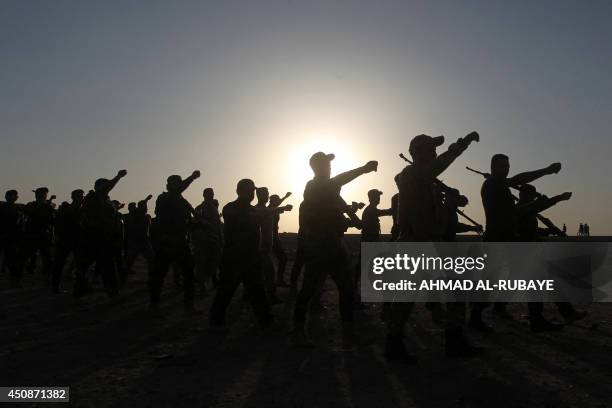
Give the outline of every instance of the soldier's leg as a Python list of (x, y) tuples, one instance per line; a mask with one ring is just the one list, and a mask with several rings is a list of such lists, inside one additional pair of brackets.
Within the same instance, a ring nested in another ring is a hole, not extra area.
[(330, 275), (336, 284), (339, 292), (339, 305), (342, 322), (346, 324), (353, 324), (353, 312), (355, 288), (353, 282), (353, 277), (354, 271), (351, 266), (350, 255), (345, 247), (341, 246), (335, 249), (330, 260), (330, 265), (327, 269)]
[(278, 262), (278, 267), (276, 279), (277, 286), (287, 286), (284, 280), (285, 268), (286, 270), (287, 257), (282, 243), (278, 237), (274, 241), (272, 250)]
[(219, 281), (216, 293), (210, 309), (210, 324), (214, 326), (221, 326), (225, 324), (225, 313), (227, 308), (230, 303), (234, 293), (241, 281), (242, 272), (241, 270), (242, 264), (235, 259), (223, 259), (223, 266), (219, 277)]
[(87, 242), (78, 249), (75, 255), (76, 270), (73, 294), (77, 299), (86, 294), (89, 288), (87, 277), (87, 273), (94, 259), (92, 253), (91, 244)]
[(17, 242), (13, 242), (8, 244), (5, 248), (5, 259), (6, 267), (8, 271), (9, 275), (10, 287), (18, 287), (21, 285), (21, 281), (23, 274), (24, 265), (23, 260), (23, 254), (22, 250), (20, 246)]
[(327, 270), (326, 259), (319, 254), (315, 254), (313, 257), (307, 260), (304, 265), (304, 276), (301, 289), (297, 295), (294, 311), (294, 323), (297, 330), (303, 330), (305, 325), (308, 306), (309, 302), (312, 300), (321, 284), (322, 278), (326, 276)]
[(51, 277), (53, 265), (52, 259), (51, 248), (52, 250), (51, 240), (45, 238), (40, 241), (38, 248), (41, 257), (42, 269), (43, 275), (48, 285), (48, 281)]
[(54, 293), (59, 293), (61, 281), (62, 276), (64, 267), (67, 259), (72, 249), (64, 245), (56, 245), (55, 250), (55, 259), (53, 268), (52, 281), (52, 289)]
[(246, 262), (245, 265), (241, 269), (243, 283), (248, 294), (248, 298), (252, 306), (259, 321), (260, 325), (265, 326), (269, 325), (272, 319), (271, 317), (269, 305), (264, 286), (264, 279), (261, 264), (258, 259), (253, 259)]
[(115, 248), (106, 246), (103, 245), (105, 244), (100, 241), (96, 258), (96, 263), (102, 276), (103, 284), (108, 297), (112, 298), (118, 295), (119, 277), (118, 277), (116, 252)]
[(404, 331), (405, 325), (409, 318), (414, 306), (414, 303), (394, 302), (384, 304), (382, 318), (387, 327), (387, 335), (385, 347), (385, 357), (391, 361), (412, 364), (416, 363), (416, 358), (407, 352), (404, 342)]
[(170, 267), (172, 261), (167, 252), (162, 248), (157, 248), (153, 267), (149, 270), (149, 282), (148, 282), (150, 298), (150, 308), (156, 311), (159, 307), (164, 279)]
[(194, 296), (195, 292), (194, 271), (194, 263), (191, 251), (188, 245), (185, 245), (178, 250), (178, 258), (176, 263), (181, 270), (181, 273), (183, 277), (184, 303), (185, 309), (190, 311), (194, 309)]
[(138, 247), (134, 245), (130, 244), (126, 247), (125, 260), (126, 273), (132, 273), (133, 271), (133, 266), (135, 262), (137, 256), (140, 251)]

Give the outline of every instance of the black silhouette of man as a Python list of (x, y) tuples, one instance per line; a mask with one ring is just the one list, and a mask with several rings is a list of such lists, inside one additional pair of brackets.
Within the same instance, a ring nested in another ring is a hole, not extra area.
[(70, 254), (76, 255), (78, 245), (82, 238), (81, 223), (81, 213), (84, 200), (84, 191), (79, 188), (71, 192), (71, 203), (65, 202), (61, 204), (56, 213), (55, 224), (55, 256), (52, 281), (52, 289), (54, 293), (59, 293), (63, 270), (67, 259)]
[(100, 178), (94, 183), (94, 189), (87, 194), (83, 202), (82, 211), (82, 239), (77, 249), (77, 254), (76, 258), (77, 270), (74, 289), (74, 296), (78, 299), (88, 292), (87, 272), (91, 264), (95, 262), (97, 271), (101, 274), (105, 290), (109, 297), (114, 299), (118, 294), (118, 280), (114, 260), (114, 242), (116, 231), (118, 213), (109, 196), (110, 193), (120, 180), (127, 175), (127, 170), (120, 170), (114, 178), (110, 179)]
[(24, 217), (22, 211), (23, 206), (17, 203), (19, 193), (15, 190), (8, 190), (5, 194), (5, 202), (0, 203), (0, 251), (4, 251), (4, 266), (9, 273), (9, 278), (11, 287), (18, 287), (21, 283), (21, 278), (23, 270), (23, 257), (21, 251), (23, 240)]
[[(308, 304), (317, 292), (323, 281), (329, 274), (338, 286), (342, 328), (343, 346), (350, 349), (354, 344), (353, 319), (353, 302), (354, 296), (351, 260), (343, 240), (343, 234), (354, 221), (354, 210), (342, 199), (340, 192), (342, 187), (360, 176), (377, 170), (378, 162), (372, 161), (358, 168), (331, 177), (331, 162), (336, 156), (318, 151), (310, 157), (310, 165), (315, 177), (307, 183), (303, 195), (304, 199), (300, 209), (300, 232), (303, 237), (305, 267), (302, 287), (297, 296), (294, 313), (294, 327), (293, 340), (296, 344), (310, 345), (310, 340), (306, 337), (305, 327)], [(353, 219), (349, 223), (345, 214)]]
[(54, 206), (48, 199), (48, 188), (42, 187), (34, 190), (35, 196), (35, 200), (27, 204), (23, 209), (26, 218), (24, 230), (25, 234), (25, 255), (26, 259), (33, 259), (35, 263), (37, 253), (40, 254), (43, 270), (43, 275), (46, 280), (50, 278), (53, 265), (51, 253), (52, 246), (54, 218), (55, 214)]
[(194, 306), (194, 264), (189, 242), (189, 232), (195, 212), (190, 203), (181, 195), (191, 184), (195, 180), (200, 177), (200, 172), (197, 170), (184, 180), (178, 175), (172, 175), (168, 177), (166, 187), (167, 191), (159, 195), (156, 201), (155, 213), (156, 217), (156, 239), (154, 243), (155, 255), (155, 266), (149, 282), (150, 290), (150, 310), (155, 313), (159, 313), (159, 307), (163, 283), (170, 267), (179, 269), (183, 278), (184, 304), (184, 311), (187, 316), (198, 313)]

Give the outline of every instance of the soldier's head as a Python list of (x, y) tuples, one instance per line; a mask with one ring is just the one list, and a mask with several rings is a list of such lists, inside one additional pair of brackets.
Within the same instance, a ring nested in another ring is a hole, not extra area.
[(491, 160), (491, 169), (490, 167), (492, 177), (501, 178), (505, 178), (508, 176), (510, 168), (509, 159), (507, 155), (501, 154), (495, 154)]
[(34, 192), (36, 201), (41, 202), (43, 202), (47, 200), (48, 193), (49, 191), (47, 187), (41, 187), (34, 190), (32, 191)]
[(270, 205), (276, 207), (280, 205), (282, 201), (281, 202), (281, 198), (276, 194), (272, 194), (269, 199)]
[(179, 175), (172, 175), (167, 178), (167, 182), (166, 187), (167, 191), (171, 193), (177, 193), (181, 192), (182, 186), (183, 181), (181, 176)]
[(250, 203), (254, 199), (256, 187), (254, 182), (250, 179), (242, 179), (237, 183), (237, 187), (236, 191), (238, 195), (239, 199), (244, 200)]
[(109, 181), (108, 179), (104, 178), (100, 178), (96, 180), (94, 184), (94, 191), (99, 192)]
[(208, 187), (203, 190), (203, 196), (204, 200), (209, 201), (213, 200), (214, 198), (214, 191), (212, 188)]
[(81, 189), (77, 189), (71, 192), (71, 199), (73, 203), (77, 203), (77, 204), (82, 202), (84, 198), (84, 191)]
[(258, 187), (256, 190), (256, 194), (258, 202), (258, 203), (262, 204), (266, 204), (268, 202), (269, 196), (269, 191), (267, 187)]
[(136, 212), (137, 208), (137, 204), (134, 202), (130, 202), (128, 205), (128, 211), (129, 213), (133, 213)]
[(316, 177), (326, 179), (330, 178), (331, 172), (331, 161), (335, 158), (335, 154), (326, 154), (322, 152), (317, 152), (312, 155), (309, 161), (310, 166), (314, 173)]
[(533, 185), (529, 184), (525, 184), (520, 186), (519, 191), (519, 199), (522, 201), (532, 201), (536, 199), (537, 197), (537, 191), (535, 187)]
[(414, 137), (410, 142), (409, 151), (415, 163), (428, 163), (432, 161), (437, 157), (436, 148), (444, 143), (444, 137), (442, 136), (432, 137), (428, 135), (422, 134)]
[(18, 194), (17, 190), (7, 190), (5, 194), (5, 198), (6, 202), (10, 204), (14, 204), (18, 199)]
[(373, 205), (378, 205), (380, 202), (380, 196), (383, 194), (382, 191), (376, 189), (372, 189), (368, 191), (368, 195), (369, 203)]

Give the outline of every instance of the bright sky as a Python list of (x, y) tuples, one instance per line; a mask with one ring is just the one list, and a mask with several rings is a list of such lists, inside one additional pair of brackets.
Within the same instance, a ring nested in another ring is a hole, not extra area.
[[(565, 165), (561, 173), (535, 183), (546, 194), (574, 191), (572, 200), (546, 212), (552, 220), (574, 231), (581, 220), (590, 223), (592, 234), (612, 234), (610, 135), (612, 118), (612, 2), (606, 0), (576, 1), (294, 1), (48, 1), (18, 0), (0, 4), (0, 139), (0, 189), (18, 188), (22, 201), (31, 200), (33, 187), (48, 186), (61, 202), (75, 188), (89, 189), (97, 177), (111, 177), (122, 167), (129, 172), (112, 196), (127, 203), (163, 191), (167, 175), (200, 169), (203, 175), (185, 195), (194, 204), (200, 201), (203, 188), (213, 186), (222, 205), (234, 199), (237, 180), (247, 177), (281, 195), (290, 190), (295, 194), (287, 201), (298, 206), (304, 185), (310, 176), (308, 157), (317, 150), (335, 153), (334, 173), (361, 165), (370, 159), (380, 160), (379, 172), (364, 176), (342, 191), (346, 200), (365, 201), (368, 188), (383, 189), (382, 206), (387, 206), (394, 189), (393, 177), (404, 165), (397, 155), (407, 151), (411, 136), (422, 133), (445, 135), (450, 142), (476, 129), (483, 138), (450, 168), (442, 179), (460, 188), (472, 201), (466, 212), (483, 221), (479, 190), (482, 179), (464, 170), (466, 164), (486, 171), (492, 153), (508, 153), (513, 171), (533, 170), (559, 160)], [(296, 231), (298, 211), (282, 217), (281, 231)]]

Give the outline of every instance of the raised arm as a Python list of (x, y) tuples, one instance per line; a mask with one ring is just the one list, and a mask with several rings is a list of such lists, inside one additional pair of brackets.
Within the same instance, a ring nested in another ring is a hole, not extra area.
[(128, 171), (124, 170), (120, 170), (117, 174), (113, 179), (108, 180), (108, 182), (103, 185), (100, 192), (106, 195), (108, 195), (116, 185), (120, 179), (126, 176)]
[(430, 172), (429, 176), (434, 179), (436, 178), (450, 166), (454, 161), (458, 157), (465, 151), (472, 142), (479, 142), (479, 134), (476, 132), (472, 132), (463, 138), (460, 138), (454, 143), (449, 146), (447, 151), (437, 156), (430, 167)]
[(528, 172), (520, 173), (508, 179), (507, 183), (511, 187), (515, 187), (521, 185), (530, 183), (533, 181), (546, 175), (554, 174), (558, 173), (561, 169), (561, 163), (553, 163), (547, 167), (537, 170)]
[(553, 206), (562, 201), (570, 200), (572, 193), (570, 192), (565, 192), (565, 193), (549, 198), (543, 197), (526, 204), (522, 204), (517, 205), (517, 210), (520, 216), (531, 214), (537, 214)]
[(181, 193), (185, 191), (191, 184), (193, 181), (200, 177), (201, 174), (199, 170), (195, 170), (191, 175), (182, 181), (182, 185), (180, 191)]
[(370, 161), (363, 166), (345, 172), (337, 175), (335, 177), (331, 178), (331, 182), (335, 184), (339, 188), (352, 181), (361, 175), (369, 173), (373, 171), (377, 171), (378, 161)]

